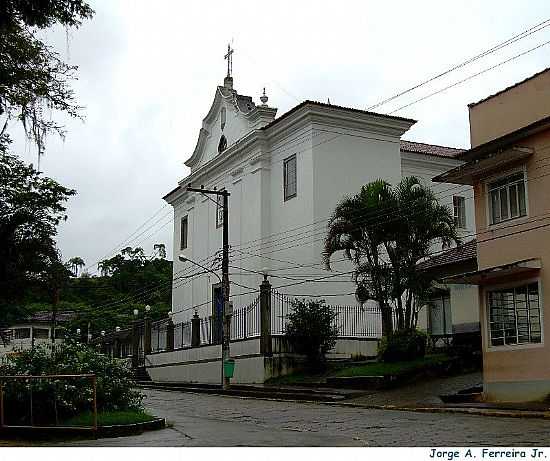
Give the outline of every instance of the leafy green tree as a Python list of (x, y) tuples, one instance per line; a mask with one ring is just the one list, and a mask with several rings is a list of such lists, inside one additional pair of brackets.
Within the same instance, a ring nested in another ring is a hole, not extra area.
[(79, 314), (71, 328), (86, 329), (89, 322), (94, 333), (104, 330), (109, 331), (118, 326), (122, 327), (129, 326), (133, 317), (132, 310), (137, 309), (143, 314), (146, 305), (151, 305), (150, 315), (155, 320), (165, 317), (171, 306), (172, 262), (161, 257), (158, 243), (154, 248), (153, 256), (147, 257), (143, 249), (139, 247), (135, 248), (129, 247), (123, 249), (119, 254), (100, 262), (101, 276), (73, 278), (70, 282), (68, 288), (63, 291), (62, 303), (69, 307), (71, 302)]
[(417, 264), (428, 256), (437, 242), (446, 246), (459, 241), (451, 210), (439, 203), (433, 191), (421, 183), (418, 178), (409, 177), (404, 179), (394, 188), (380, 180), (366, 184), (356, 196), (346, 198), (338, 204), (329, 222), (324, 251), (325, 264), (330, 270), (330, 259), (333, 254), (340, 251), (355, 265), (354, 277), (362, 298), (375, 299), (381, 308), (383, 333), (386, 337), (393, 332), (392, 306), (396, 306), (397, 330), (413, 330), (416, 326), (419, 306), (434, 280), (435, 275), (417, 271)]
[(285, 334), (293, 348), (298, 353), (306, 355), (309, 365), (314, 368), (320, 368), (324, 363), (326, 353), (335, 346), (338, 334), (338, 330), (334, 322), (336, 315), (329, 305), (328, 307), (323, 300), (317, 301), (295, 300), (293, 303), (293, 309), (288, 315), (288, 322)]
[(44, 177), (31, 166), (26, 165), (14, 156), (4, 153), (0, 155), (0, 243), (0, 285), (0, 305), (19, 303), (31, 284), (47, 283), (48, 279), (47, 273), (50, 268), (60, 263), (54, 239), (57, 232), (57, 225), (67, 218), (65, 214), (65, 201), (76, 192), (62, 186), (50, 178)]
[(0, 114), (6, 118), (0, 133), (0, 144), (8, 145), (9, 140), (7, 136), (10, 121), (15, 120), (21, 122), (29, 139), (35, 143), (40, 157), (44, 152), (46, 135), (52, 132), (64, 136), (65, 132), (64, 127), (48, 116), (51, 111), (59, 111), (78, 118), (81, 107), (76, 103), (70, 83), (76, 76), (77, 67), (66, 64), (51, 47), (38, 38), (38, 31), (57, 25), (61, 25), (68, 29), (80, 27), (82, 21), (92, 17), (94, 12), (84, 0), (49, 0), (45, 1), (27, 0), (3, 0), (0, 4)]

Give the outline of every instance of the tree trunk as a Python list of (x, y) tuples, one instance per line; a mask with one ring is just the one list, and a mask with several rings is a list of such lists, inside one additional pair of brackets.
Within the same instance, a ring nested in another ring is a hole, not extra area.
[(392, 313), (391, 308), (388, 304), (383, 301), (381, 303), (379, 300), (379, 305), (381, 310), (382, 328), (382, 336), (390, 336), (393, 332), (393, 328)]
[(398, 330), (402, 330), (404, 329), (403, 308), (402, 295), (401, 295), (397, 297), (397, 321), (398, 323), (397, 328)]
[(412, 293), (409, 289), (407, 292), (406, 299), (406, 303), (405, 324), (407, 329), (411, 329), (412, 327), (412, 320), (413, 316), (412, 307)]

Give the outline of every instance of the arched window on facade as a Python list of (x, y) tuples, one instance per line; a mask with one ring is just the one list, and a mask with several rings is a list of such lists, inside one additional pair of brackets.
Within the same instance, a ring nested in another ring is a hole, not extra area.
[(223, 135), (222, 135), (219, 142), (218, 147), (218, 153), (222, 153), (227, 147), (227, 140), (225, 136)]

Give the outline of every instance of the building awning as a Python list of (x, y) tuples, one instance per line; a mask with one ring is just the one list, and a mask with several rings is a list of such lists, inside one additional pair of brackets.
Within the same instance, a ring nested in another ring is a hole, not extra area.
[(510, 278), (525, 277), (536, 275), (542, 267), (540, 258), (533, 258), (515, 262), (510, 264), (502, 265), (448, 277), (443, 280), (444, 283), (483, 285), (489, 285), (505, 281)]
[(473, 185), (476, 177), (481, 177), (491, 173), (513, 163), (526, 159), (534, 153), (533, 149), (524, 147), (515, 146), (504, 150), (495, 151), (488, 155), (471, 161), (437, 176), (432, 179), (433, 182), (441, 182), (457, 184)]

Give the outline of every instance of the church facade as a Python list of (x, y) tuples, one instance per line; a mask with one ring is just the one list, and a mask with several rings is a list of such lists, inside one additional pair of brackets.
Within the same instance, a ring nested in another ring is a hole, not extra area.
[[(269, 106), (265, 91), (257, 105), (251, 97), (240, 95), (233, 87), (233, 79), (229, 75), (216, 90), (213, 102), (203, 122), (195, 149), (185, 163), (191, 170), (164, 199), (174, 208), (174, 239), (173, 243), (174, 279), (172, 297), (173, 323), (187, 322), (196, 312), (201, 318), (216, 314), (216, 299), (221, 295), (220, 272), (223, 215), (219, 202), (207, 195), (187, 191), (187, 186), (229, 191), (228, 222), (229, 227), (231, 298), (235, 309), (253, 302), (265, 274), (277, 292), (295, 297), (317, 297), (335, 305), (355, 305), (355, 286), (349, 276), (353, 267), (341, 258), (334, 258), (333, 272), (326, 271), (322, 263), (323, 242), (327, 221), (336, 205), (343, 197), (355, 194), (366, 183), (380, 178), (394, 185), (404, 176), (415, 175), (430, 183), (431, 178), (460, 164), (455, 157), (461, 150), (427, 144), (404, 141), (402, 137), (415, 124), (415, 120), (311, 101), (304, 101), (277, 118), (277, 109)], [(471, 186), (433, 185), (441, 201), (455, 210), (455, 217), (464, 236), (472, 235), (475, 229)], [(420, 320), (420, 327), (431, 328), (437, 317), (427, 311)], [(438, 328), (444, 333), (453, 329), (447, 318)], [(477, 296), (468, 292), (460, 295), (462, 304), (470, 304), (469, 296)], [(471, 298), (471, 304), (477, 306), (477, 299)], [(183, 262), (178, 259), (183, 254), (187, 260)], [(444, 288), (452, 293), (453, 286)]]

